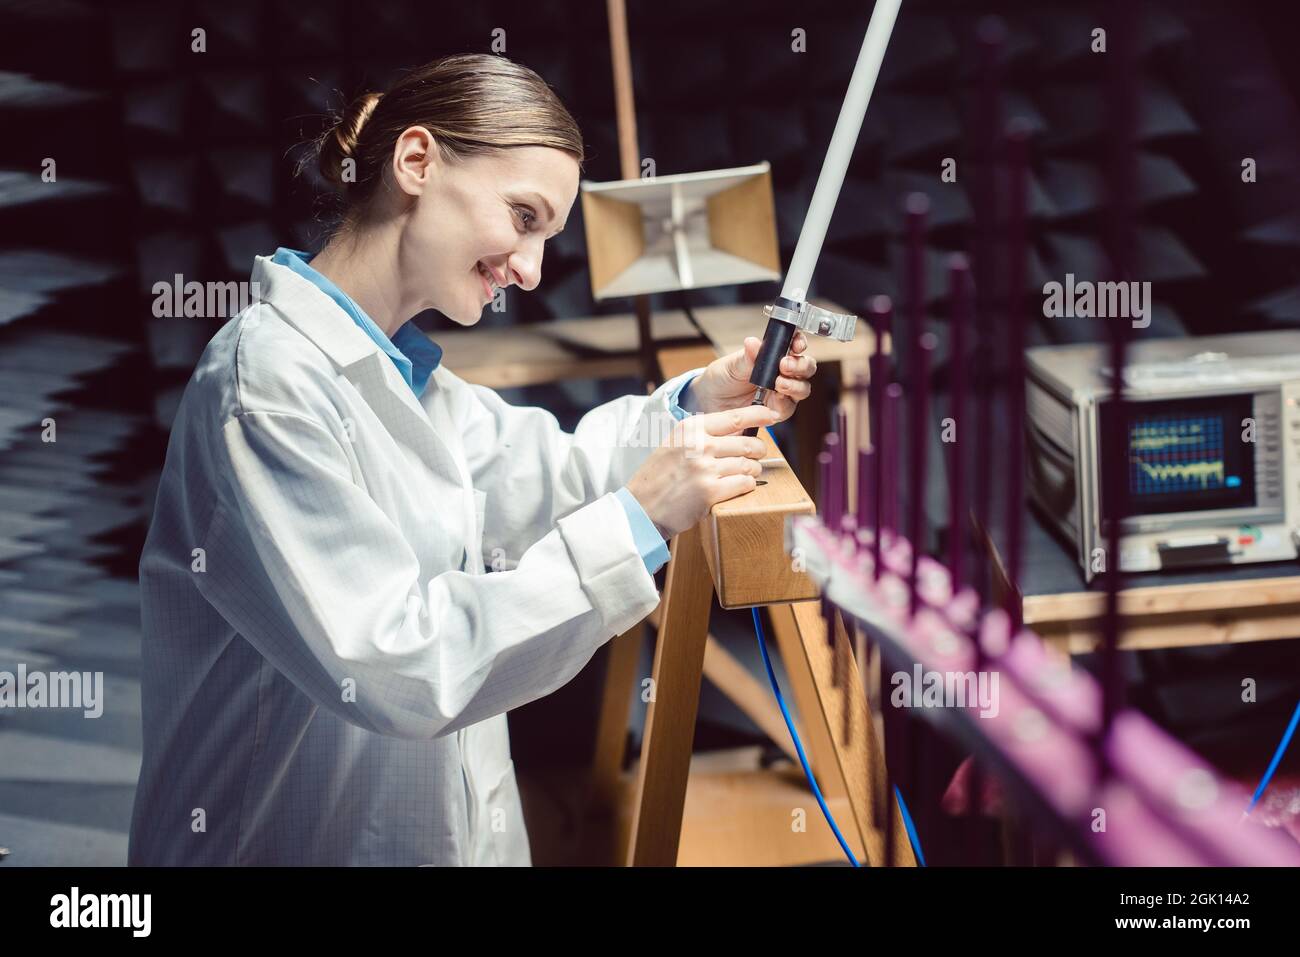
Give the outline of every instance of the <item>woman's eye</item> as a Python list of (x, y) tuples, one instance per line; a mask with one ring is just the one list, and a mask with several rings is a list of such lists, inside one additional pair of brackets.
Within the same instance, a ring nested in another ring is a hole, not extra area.
[(525, 228), (528, 228), (536, 218), (535, 212), (526, 207), (516, 207), (516, 210)]

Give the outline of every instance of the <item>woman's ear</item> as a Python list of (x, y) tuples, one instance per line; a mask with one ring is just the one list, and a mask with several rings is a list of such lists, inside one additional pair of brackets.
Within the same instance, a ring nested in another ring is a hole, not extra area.
[(438, 162), (438, 153), (433, 135), (423, 126), (411, 126), (397, 138), (394, 149), (392, 170), (394, 181), (403, 193), (413, 196), (419, 195), (428, 187)]

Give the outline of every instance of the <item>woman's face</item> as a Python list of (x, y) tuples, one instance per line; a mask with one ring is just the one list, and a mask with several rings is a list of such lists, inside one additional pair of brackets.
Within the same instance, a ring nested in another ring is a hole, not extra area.
[[(435, 148), (427, 165), (427, 179), (417, 196), (400, 242), (401, 275), (414, 277), (414, 298), (463, 325), (474, 325), (498, 289), (516, 285), (529, 291), (540, 283), (544, 242), (564, 228), (578, 190), (579, 166), (574, 156), (555, 148), (530, 146), (504, 149), (454, 162), (443, 160)], [(401, 176), (401, 143), (396, 159)]]

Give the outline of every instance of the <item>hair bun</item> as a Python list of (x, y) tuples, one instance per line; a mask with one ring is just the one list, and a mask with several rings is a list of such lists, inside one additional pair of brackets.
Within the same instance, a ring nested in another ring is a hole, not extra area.
[(318, 153), (318, 168), (324, 179), (338, 188), (346, 189), (349, 184), (355, 182), (355, 167), (351, 170), (352, 176), (344, 178), (344, 161), (352, 157), (363, 127), (376, 108), (383, 94), (369, 91), (354, 99), (340, 117), (334, 127), (322, 136)]

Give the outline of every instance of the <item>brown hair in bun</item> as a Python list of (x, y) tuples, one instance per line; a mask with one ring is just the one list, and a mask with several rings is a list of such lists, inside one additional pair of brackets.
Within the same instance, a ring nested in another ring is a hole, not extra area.
[(424, 126), (433, 136), (444, 158), (453, 161), (511, 147), (542, 146), (563, 150), (583, 163), (584, 149), (578, 124), (546, 82), (535, 71), (497, 55), (471, 54), (445, 57), (405, 73), (386, 93), (365, 93), (350, 104), (333, 127), (317, 141), (319, 170), (326, 180), (343, 190), (345, 221), (363, 212), (390, 167), (397, 138), (412, 126)]
[(367, 92), (353, 100), (333, 128), (327, 131), (320, 140), (318, 151), (318, 169), (325, 180), (337, 188), (344, 189), (355, 180), (355, 168), (346, 179), (344, 173), (344, 161), (353, 157), (359, 136), (365, 123), (369, 119), (382, 97), (381, 93)]

